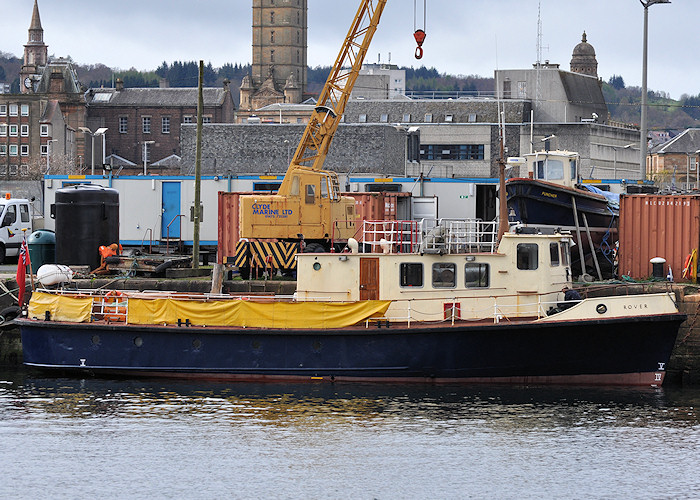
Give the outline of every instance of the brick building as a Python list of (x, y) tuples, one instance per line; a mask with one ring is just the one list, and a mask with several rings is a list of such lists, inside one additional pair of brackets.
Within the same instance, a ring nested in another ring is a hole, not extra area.
[[(116, 88), (90, 89), (86, 95), (87, 113), (87, 126), (93, 132), (99, 128), (107, 128), (105, 135), (105, 152), (106, 163), (127, 168), (139, 169), (142, 164), (165, 163), (170, 166), (178, 162), (162, 161), (166, 159), (178, 160), (181, 155), (180, 144), (181, 124), (197, 123), (198, 88), (124, 88), (121, 82), (117, 80)], [(232, 123), (235, 119), (235, 105), (230, 91), (228, 79), (222, 88), (203, 88), (203, 123)], [(102, 158), (101, 142), (95, 141), (95, 158)], [(158, 172), (158, 167), (151, 172)]]

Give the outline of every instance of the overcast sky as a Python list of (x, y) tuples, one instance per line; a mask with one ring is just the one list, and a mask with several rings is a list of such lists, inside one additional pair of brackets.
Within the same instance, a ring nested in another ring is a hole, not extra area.
[[(644, 7), (636, 0), (427, 0), (425, 55), (421, 61), (414, 60), (414, 0), (389, 0), (367, 57), (367, 62), (388, 61), (400, 65), (434, 67), (443, 74), (493, 76), (494, 69), (517, 69), (530, 67), (536, 60), (538, 5), (541, 6), (543, 60), (548, 60), (568, 70), (573, 48), (581, 39), (584, 29), (597, 54), (599, 76), (607, 81), (612, 75), (621, 75), (627, 85), (641, 86)], [(70, 56), (79, 64), (102, 63), (112, 68), (154, 70), (163, 62), (204, 60), (218, 67), (225, 63), (249, 63), (251, 59), (251, 0), (120, 0), (116, 2), (88, 2), (76, 0), (38, 0), (45, 42), (53, 56)], [(673, 0), (671, 4), (650, 6), (649, 14), (648, 88), (668, 92), (672, 98), (700, 93), (700, 70), (695, 53), (700, 45), (700, 0)], [(358, 0), (309, 0), (308, 63), (312, 66), (332, 64), (357, 8)], [(32, 13), (33, 0), (0, 0), (0, 50), (22, 57)], [(423, 29), (422, 0), (418, 0), (418, 27)]]

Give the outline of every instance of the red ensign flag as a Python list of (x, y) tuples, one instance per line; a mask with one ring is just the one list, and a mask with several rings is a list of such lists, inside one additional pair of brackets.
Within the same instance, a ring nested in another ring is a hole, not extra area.
[(31, 265), (30, 262), (30, 258), (26, 240), (26, 233), (23, 233), (23, 239), (20, 247), (20, 251), (18, 259), (18, 265), (16, 275), (16, 279), (18, 286), (18, 305), (22, 308), (24, 297), (26, 278), (26, 267)]

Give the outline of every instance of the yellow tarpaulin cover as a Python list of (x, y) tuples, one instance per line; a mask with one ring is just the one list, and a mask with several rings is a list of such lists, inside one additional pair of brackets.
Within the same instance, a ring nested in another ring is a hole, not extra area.
[(236, 326), (286, 329), (299, 328), (308, 329), (331, 328), (339, 328), (356, 324), (370, 317), (383, 315), (390, 305), (390, 301), (367, 301), (347, 303), (297, 302), (256, 302), (241, 300), (208, 301), (210, 302), (169, 299), (143, 299), (129, 298), (127, 323), (136, 324), (176, 324), (179, 318), (184, 322), (188, 318), (193, 325), (220, 326)]
[(57, 321), (80, 322), (86, 322), (90, 321), (93, 301), (92, 297), (80, 297), (65, 295), (58, 295), (39, 292), (33, 292), (28, 307), (28, 318), (45, 319), (45, 311), (50, 311), (50, 320)]

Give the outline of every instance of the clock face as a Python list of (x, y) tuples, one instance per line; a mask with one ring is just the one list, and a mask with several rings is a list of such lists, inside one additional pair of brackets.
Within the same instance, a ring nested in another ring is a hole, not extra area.
[(32, 80), (30, 77), (26, 77), (24, 81), (24, 84), (25, 88), (30, 89), (32, 88)]

